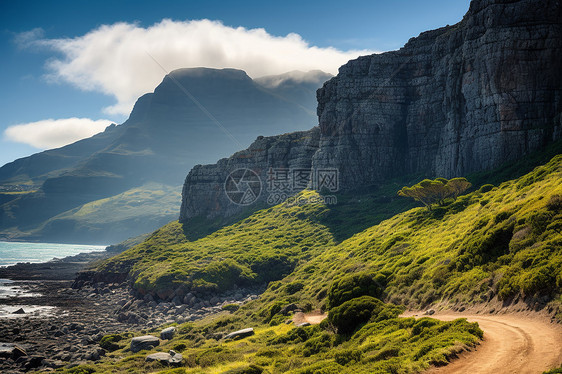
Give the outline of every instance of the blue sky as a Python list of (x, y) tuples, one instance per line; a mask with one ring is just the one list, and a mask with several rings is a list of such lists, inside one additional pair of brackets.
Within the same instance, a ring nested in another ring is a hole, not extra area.
[[(165, 74), (144, 56), (150, 52), (168, 69), (193, 66), (232, 67), (244, 69), (252, 76), (315, 68), (337, 71), (337, 66), (355, 56), (373, 51), (386, 51), (400, 48), (408, 39), (424, 31), (460, 21), (469, 7), (469, 0), (458, 0), (336, 1), (212, 1), (130, 1), (66, 1), (0, 0), (0, 138), (0, 165), (47, 148), (63, 144), (101, 129), (107, 124), (103, 119), (122, 124), (136, 97), (144, 92), (150, 92)], [(141, 55), (136, 55), (137, 49), (144, 49)], [(262, 54), (255, 58), (255, 50)]]

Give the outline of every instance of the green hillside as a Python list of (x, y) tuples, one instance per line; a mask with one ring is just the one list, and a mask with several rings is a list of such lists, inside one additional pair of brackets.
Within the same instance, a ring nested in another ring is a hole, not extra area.
[(34, 240), (41, 240), (45, 232), (51, 232), (50, 241), (65, 243), (65, 242), (108, 243), (120, 242), (132, 232), (150, 232), (177, 218), (180, 206), (181, 196), (181, 186), (171, 186), (158, 183), (150, 182), (110, 197), (94, 200), (90, 202), (62, 212), (47, 220), (37, 227), (12, 227), (4, 229), (0, 237), (8, 239), (13, 239), (24, 236)]
[[(330, 281), (344, 274), (355, 272), (380, 273), (386, 298), (396, 303), (419, 307), (441, 300), (447, 300), (453, 303), (483, 301), (496, 296), (503, 300), (520, 296), (529, 299), (550, 299), (558, 295), (562, 279), (560, 258), (562, 222), (561, 156), (557, 156), (549, 163), (516, 180), (503, 183), (496, 187), (485, 185), (476, 191), (429, 212), (422, 208), (415, 208), (369, 228), (337, 244), (327, 222), (331, 223), (330, 207), (318, 203), (292, 207), (281, 205), (257, 212), (246, 219), (193, 242), (185, 238), (184, 227), (175, 221), (157, 231), (142, 244), (108, 261), (98, 270), (134, 274), (134, 287), (142, 293), (151, 292), (165, 298), (175, 289), (217, 292), (234, 285), (244, 286), (274, 281), (284, 278), (283, 282), (301, 282), (303, 287), (294, 298), (307, 299), (315, 305), (322, 306)], [(278, 298), (274, 282), (263, 298)], [(305, 196), (314, 196), (315, 192), (306, 190)], [(271, 268), (279, 269), (274, 275)]]
[[(249, 373), (265, 371), (274, 373), (391, 372), (407, 373), (420, 371), (432, 364), (444, 364), (452, 354), (476, 343), (482, 332), (474, 325), (462, 320), (444, 323), (427, 318), (417, 320), (397, 317), (403, 307), (423, 308), (439, 302), (454, 308), (496, 299), (506, 304), (522, 299), (532, 308), (546, 308), (560, 319), (562, 277), (562, 154), (546, 164), (519, 178), (496, 186), (488, 185), (431, 210), (416, 208), (394, 216), (338, 243), (330, 227), (334, 221), (333, 207), (318, 203), (301, 206), (280, 205), (257, 212), (245, 219), (198, 240), (188, 241), (184, 231), (189, 229), (176, 222), (170, 223), (154, 233), (143, 243), (103, 263), (97, 270), (122, 274), (131, 278), (136, 292), (166, 299), (192, 291), (214, 295), (235, 286), (269, 285), (259, 299), (246, 304), (232, 314), (226, 311), (216, 317), (180, 326), (179, 336), (157, 350), (181, 350), (188, 365), (172, 372), (218, 372)], [(116, 350), (96, 369), (155, 371), (162, 367), (143, 364), (144, 354), (131, 355), (125, 351), (130, 337), (120, 340)], [(304, 310), (320, 309), (328, 313), (328, 319), (319, 325), (302, 328), (284, 324), (288, 317), (281, 313), (282, 307), (293, 302)], [(257, 334), (238, 343), (213, 339), (214, 334), (251, 326)], [(339, 208), (339, 219), (346, 220), (351, 213)], [(317, 196), (317, 192), (305, 191), (303, 195), (309, 198)]]

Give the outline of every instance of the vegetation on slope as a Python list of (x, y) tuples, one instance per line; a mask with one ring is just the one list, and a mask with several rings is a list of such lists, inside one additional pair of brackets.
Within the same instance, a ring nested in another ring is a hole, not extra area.
[[(261, 325), (255, 328), (255, 335), (241, 340), (227, 341), (218, 339), (216, 335), (242, 326), (239, 317), (223, 315), (210, 320), (188, 323), (177, 326), (178, 332), (175, 338), (160, 345), (154, 351), (167, 352), (172, 349), (184, 356), (183, 367), (169, 370), (157, 363), (145, 363), (146, 351), (133, 354), (128, 350), (132, 334), (127, 333), (103, 337), (102, 342), (111, 352), (97, 365), (83, 365), (70, 369), (61, 369), (67, 373), (120, 372), (150, 373), (160, 370), (164, 373), (324, 373), (410, 373), (421, 372), (432, 364), (439, 365), (447, 363), (450, 357), (475, 344), (482, 336), (482, 332), (475, 323), (469, 323), (463, 319), (447, 322), (431, 319), (397, 318), (392, 313), (383, 316), (377, 315), (351, 335), (337, 334), (328, 323), (313, 326), (299, 327), (283, 324), (273, 326)], [(157, 335), (160, 328), (148, 332)]]
[[(151, 292), (164, 299), (191, 290), (201, 293), (222, 291), (231, 287), (267, 283), (268, 287), (259, 299), (246, 304), (231, 314), (225, 313), (214, 318), (180, 326), (178, 337), (156, 350), (177, 349), (185, 356), (185, 366), (172, 372), (271, 372), (320, 373), (343, 372), (418, 372), (432, 364), (444, 364), (452, 354), (476, 343), (482, 333), (476, 326), (465, 321), (441, 322), (430, 319), (397, 318), (400, 309), (392, 304), (422, 307), (437, 302), (463, 305), (488, 301), (497, 298), (507, 303), (520, 298), (539, 309), (546, 306), (554, 313), (560, 308), (562, 283), (562, 160), (562, 154), (526, 175), (498, 186), (483, 185), (476, 191), (428, 211), (421, 207), (394, 216), (337, 244), (326, 222), (332, 208), (321, 204), (298, 206), (281, 205), (257, 212), (244, 220), (196, 241), (188, 241), (181, 225), (172, 223), (157, 231), (145, 242), (104, 263), (99, 270), (128, 273), (139, 293)], [(105, 371), (131, 370), (152, 371), (163, 368), (156, 364), (144, 365), (145, 353), (133, 355), (125, 351), (130, 338), (125, 337), (118, 343), (120, 347), (95, 369)], [(320, 308), (328, 313), (328, 319), (318, 326), (296, 327), (282, 323), (288, 318), (282, 307), (294, 303), (305, 310)], [(216, 341), (217, 335), (243, 327), (254, 327), (257, 335), (234, 342)], [(392, 303), (384, 305), (379, 299)]]
[[(181, 196), (181, 186), (171, 186), (158, 183), (148, 182), (141, 186), (133, 188), (113, 196), (95, 200), (72, 208), (45, 220), (41, 224), (28, 227), (22, 225), (3, 229), (1, 235), (9, 240), (23, 236), (37, 240), (41, 240), (47, 232), (51, 241), (77, 243), (75, 242), (86, 242), (96, 244), (105, 244), (122, 241), (133, 233), (141, 234), (145, 232), (150, 232), (177, 218), (180, 206)], [(2, 194), (0, 194), (0, 204), (2, 200)]]
[[(302, 282), (305, 286), (295, 297), (316, 300), (320, 306), (325, 305), (325, 296), (332, 280), (350, 273), (367, 272), (379, 274), (379, 283), (384, 289), (385, 299), (400, 304), (418, 307), (444, 300), (454, 303), (475, 303), (487, 301), (496, 296), (505, 303), (519, 297), (543, 306), (547, 301), (558, 298), (558, 305), (562, 286), (562, 212), (561, 155), (554, 158), (551, 162), (516, 180), (503, 183), (497, 187), (488, 185), (445, 206), (436, 208), (430, 213), (421, 208), (414, 209), (385, 221), (358, 234), (314, 258), (296, 270), (284, 282)], [(263, 299), (279, 300), (280, 294), (270, 286)]]
[(309, 260), (334, 244), (332, 236), (327, 228), (316, 221), (325, 213), (326, 207), (319, 204), (298, 207), (279, 206), (260, 211), (243, 220), (196, 241), (189, 241), (181, 224), (177, 222), (172, 222), (154, 233), (143, 243), (109, 260), (97, 270), (104, 272), (117, 273), (126, 273), (133, 276), (135, 289), (142, 294), (151, 293), (161, 299), (168, 299), (172, 294), (182, 296), (193, 290), (202, 293), (221, 292), (236, 286), (241, 287), (259, 285), (281, 279), (291, 273), (297, 264)]

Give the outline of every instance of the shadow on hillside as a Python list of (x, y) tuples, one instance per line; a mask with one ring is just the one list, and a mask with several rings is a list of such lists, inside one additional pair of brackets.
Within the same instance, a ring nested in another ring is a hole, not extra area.
[[(373, 186), (359, 190), (336, 194), (337, 203), (329, 206), (328, 212), (319, 219), (319, 223), (328, 227), (337, 242), (343, 241), (360, 232), (400, 213), (422, 205), (410, 199), (397, 196), (397, 192), (404, 186), (414, 184), (425, 178), (438, 176), (419, 176), (406, 176), (379, 186)], [(528, 173), (538, 166), (545, 164), (558, 154), (562, 154), (562, 139), (547, 146), (541, 151), (532, 153), (518, 161), (504, 164), (492, 170), (471, 174), (465, 177), (473, 184), (469, 192), (477, 190), (484, 184), (491, 184), (498, 185), (505, 181), (518, 178)], [(182, 224), (184, 234), (188, 240), (193, 241), (197, 240), (244, 219), (251, 216), (254, 212), (270, 207), (264, 203), (257, 205), (252, 205), (240, 214), (230, 217), (221, 217), (213, 219), (202, 217), (195, 217)], [(440, 219), (439, 215), (462, 207), (456, 207), (452, 205), (438, 209), (431, 213), (431, 218)]]
[(250, 207), (239, 214), (229, 217), (221, 217), (213, 219), (209, 219), (201, 216), (192, 218), (188, 221), (182, 223), (183, 232), (186, 238), (190, 241), (195, 241), (211, 234), (225, 227), (245, 219), (257, 211), (266, 208), (267, 206), (263, 204), (257, 204)]

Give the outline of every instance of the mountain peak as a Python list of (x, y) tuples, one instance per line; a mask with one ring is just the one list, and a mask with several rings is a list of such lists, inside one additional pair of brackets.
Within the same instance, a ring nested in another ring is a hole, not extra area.
[(195, 68), (183, 68), (174, 70), (168, 74), (167, 74), (165, 79), (170, 77), (181, 81), (187, 79), (193, 80), (194, 79), (202, 79), (206, 80), (211, 79), (232, 80), (251, 81), (251, 79), (244, 70), (229, 68), (220, 69), (201, 67), (197, 67)]

